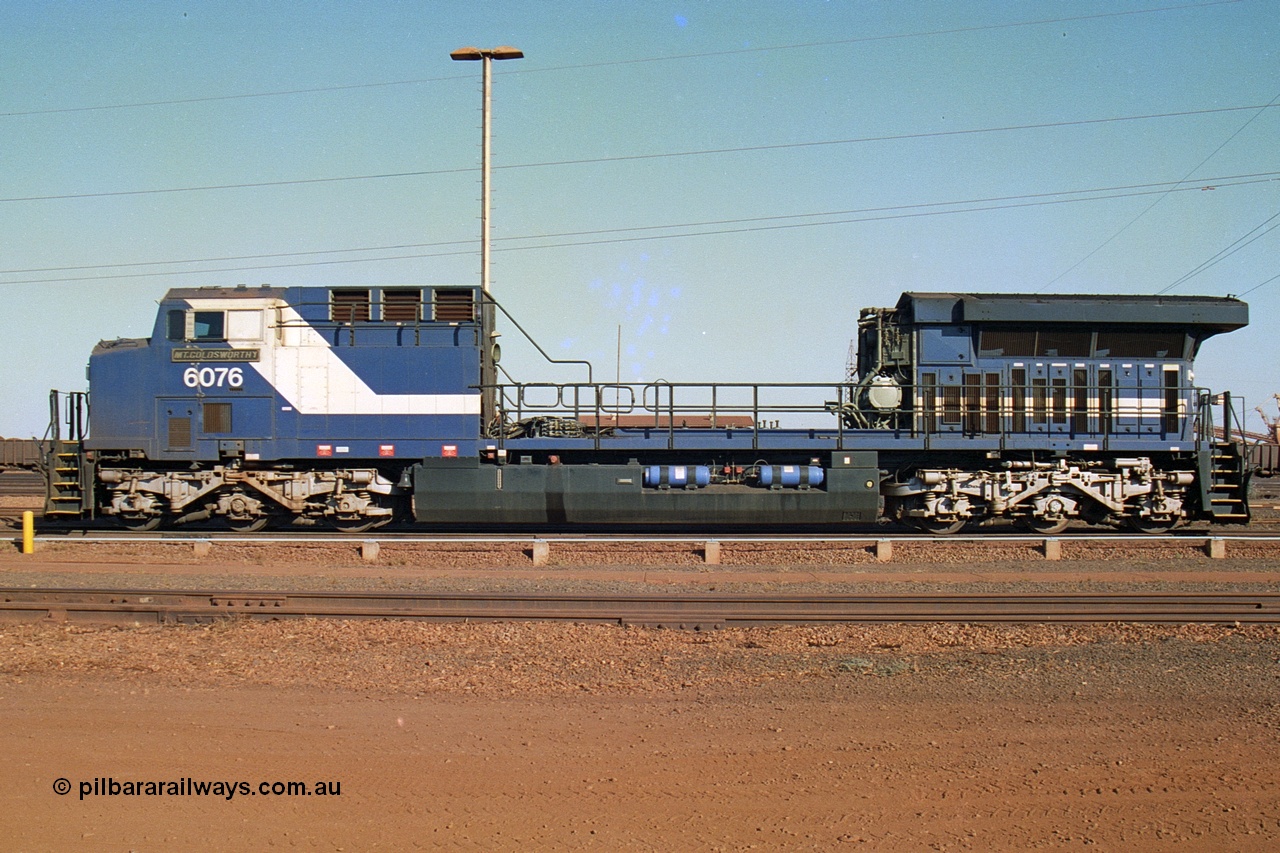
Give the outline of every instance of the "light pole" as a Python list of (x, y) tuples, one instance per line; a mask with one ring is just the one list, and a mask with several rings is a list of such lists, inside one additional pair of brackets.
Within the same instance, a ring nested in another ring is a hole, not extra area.
[(524, 55), (519, 49), (509, 46), (500, 46), (489, 49), (466, 47), (460, 48), (450, 53), (452, 60), (467, 61), (481, 60), (483, 64), (482, 147), (481, 228), (481, 281), (483, 294), (490, 293), (490, 237), (489, 224), (490, 202), (490, 147), (491, 125), (491, 60), (521, 59)]
[(521, 59), (524, 54), (518, 49), (507, 45), (488, 49), (469, 47), (460, 48), (450, 53), (452, 60), (467, 61), (481, 60), (483, 64), (481, 225), (481, 282), (482, 290), (481, 323), (483, 340), (481, 347), (481, 427), (487, 432), (499, 415), (497, 403), (496, 336), (494, 310), (490, 303), (490, 148), (491, 126), (491, 60)]

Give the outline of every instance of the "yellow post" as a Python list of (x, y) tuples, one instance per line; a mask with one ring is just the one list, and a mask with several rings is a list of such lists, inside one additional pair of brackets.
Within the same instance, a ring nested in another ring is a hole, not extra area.
[(22, 532), (23, 536), (22, 545), (22, 553), (27, 555), (34, 554), (34, 513), (29, 510), (22, 512)]

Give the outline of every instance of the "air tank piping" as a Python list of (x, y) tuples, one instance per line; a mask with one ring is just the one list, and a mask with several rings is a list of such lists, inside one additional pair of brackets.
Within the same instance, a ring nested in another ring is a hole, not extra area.
[[(722, 474), (718, 468), (714, 474), (711, 465), (648, 465), (643, 467), (643, 485), (661, 490), (679, 489), (694, 490), (714, 484), (723, 485), (743, 482), (743, 467), (725, 465)], [(826, 478), (826, 471), (820, 465), (808, 464), (771, 465), (761, 461), (746, 470), (746, 481), (762, 487), (771, 489), (792, 488), (803, 490), (822, 485)]]

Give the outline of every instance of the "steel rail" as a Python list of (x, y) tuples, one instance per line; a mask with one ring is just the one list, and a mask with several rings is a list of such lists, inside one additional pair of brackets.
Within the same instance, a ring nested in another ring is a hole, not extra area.
[(746, 534), (713, 532), (699, 533), (617, 533), (503, 532), (485, 533), (465, 532), (375, 531), (363, 534), (335, 532), (313, 533), (281, 531), (250, 534), (212, 530), (138, 532), (117, 531), (98, 533), (77, 530), (60, 533), (36, 533), (36, 543), (189, 544), (200, 541), (245, 544), (326, 544), (376, 542), (380, 544), (531, 544), (536, 543), (604, 545), (671, 544), (700, 544), (711, 542), (726, 544), (845, 544), (872, 546), (881, 540), (897, 544), (926, 543), (960, 543), (981, 544), (1042, 543), (1048, 540), (1103, 543), (1202, 543), (1216, 539), (1226, 541), (1280, 541), (1280, 534), (1260, 531), (1222, 532), (1189, 531), (1163, 534), (1076, 532), (1069, 531), (1050, 535), (1020, 532), (998, 532), (983, 534), (934, 535), (925, 533), (863, 533), (847, 534), (811, 533)]
[(917, 622), (1000, 623), (1280, 624), (1280, 593), (1044, 594), (815, 595), (701, 594), (421, 593), (270, 591), (71, 590), (62, 589), (0, 588), (0, 621), (105, 622), (131, 625), (203, 622), (232, 618), (267, 620), (295, 618), (356, 619), (408, 619), (442, 621), (571, 621), (702, 629), (759, 625)]

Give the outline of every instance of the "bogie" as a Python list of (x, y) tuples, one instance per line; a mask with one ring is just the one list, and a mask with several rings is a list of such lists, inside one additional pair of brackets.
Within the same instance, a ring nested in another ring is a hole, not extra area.
[(394, 516), (394, 496), (402, 491), (375, 469), (354, 469), (295, 471), (249, 471), (216, 465), (207, 470), (103, 469), (98, 478), (104, 483), (101, 513), (114, 518), (130, 530), (153, 530), (167, 517), (177, 524), (212, 519), (239, 533), (257, 532), (275, 524), (291, 523), (298, 520), (331, 520), (335, 526), (351, 531), (365, 530), (388, 523)]

